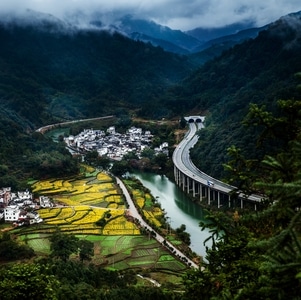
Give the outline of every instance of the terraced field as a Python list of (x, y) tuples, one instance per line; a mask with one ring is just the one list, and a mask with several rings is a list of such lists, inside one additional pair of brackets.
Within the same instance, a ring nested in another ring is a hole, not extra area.
[[(109, 236), (101, 235), (77, 234), (76, 236), (81, 239), (86, 239), (94, 243), (94, 256), (91, 262), (112, 269), (120, 270), (125, 269), (154, 269), (161, 272), (169, 272), (177, 274), (181, 273), (187, 270), (187, 266), (173, 257), (170, 253), (154, 240), (142, 235), (137, 236), (121, 235)], [(40, 233), (42, 234), (20, 232), (20, 239), (33, 248), (38, 255), (50, 255), (50, 244), (49, 240), (50, 234)]]
[(125, 182), (132, 195), (133, 200), (136, 204), (136, 207), (141, 209), (140, 210), (141, 214), (148, 223), (155, 229), (157, 229), (162, 228), (164, 220), (164, 214), (160, 207), (158, 205), (155, 200), (149, 192), (148, 190), (144, 189), (144, 190), (137, 186), (137, 184), (135, 180), (127, 179)]
[[(36, 225), (14, 229), (14, 233), (24, 242), (34, 249), (38, 255), (49, 255), (50, 251), (49, 236), (59, 228), (63, 233), (71, 233), (82, 239), (86, 239), (94, 243), (94, 256), (92, 262), (114, 269), (141, 268), (151, 268), (160, 269), (177, 273), (186, 270), (186, 265), (180, 262), (155, 240), (141, 234), (140, 229), (136, 224), (128, 220), (123, 196), (118, 189), (113, 180), (108, 174), (96, 172), (93, 169), (85, 172), (85, 177), (78, 179), (57, 179), (33, 182), (32, 191), (43, 195), (47, 195), (54, 200), (55, 206), (50, 208), (44, 208), (37, 210), (44, 222)], [(157, 227), (161, 226), (162, 212), (160, 208), (152, 206), (151, 195), (135, 189), (133, 194), (136, 201), (148, 219)]]
[[(50, 254), (50, 245), (49, 238), (58, 228), (64, 233), (72, 233), (80, 239), (85, 239), (94, 243), (94, 256), (91, 262), (112, 269), (121, 269), (154, 270), (156, 274), (160, 273), (167, 277), (172, 276), (176, 277), (187, 269), (186, 265), (173, 256), (161, 245), (148, 235), (142, 235), (139, 226), (128, 219), (123, 196), (118, 189), (113, 180), (108, 174), (96, 172), (93, 169), (85, 172), (85, 177), (78, 179), (64, 179), (33, 182), (33, 192), (48, 196), (53, 199), (55, 206), (50, 208), (44, 208), (37, 210), (44, 222), (32, 226), (16, 228), (12, 231), (21, 240), (34, 249), (37, 254), (42, 256)], [(136, 205), (140, 207), (145, 217), (155, 226), (160, 227), (163, 214), (160, 208), (153, 205), (151, 195), (142, 191), (137, 188), (132, 190)]]
[(69, 206), (74, 206), (82, 204), (99, 207), (104, 207), (125, 208), (123, 196), (117, 189), (112, 177), (105, 173), (97, 172), (99, 173), (93, 172), (89, 173), (85, 172), (86, 176), (80, 179), (53, 179), (35, 182), (32, 186), (32, 192), (36, 192), (53, 198), (55, 202), (60, 202)]

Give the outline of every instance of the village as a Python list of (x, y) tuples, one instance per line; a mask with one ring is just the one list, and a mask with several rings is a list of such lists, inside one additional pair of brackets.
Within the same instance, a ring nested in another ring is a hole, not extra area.
[[(153, 136), (150, 131), (143, 132), (141, 128), (131, 127), (123, 134), (116, 132), (115, 127), (111, 126), (105, 132), (101, 130), (86, 129), (79, 134), (75, 136), (70, 135), (69, 137), (63, 138), (69, 150), (84, 153), (90, 151), (96, 150), (100, 156), (106, 156), (114, 160), (121, 160), (123, 156), (129, 153), (135, 153), (139, 159), (143, 151), (151, 146)], [(24, 191), (12, 192), (10, 187), (4, 187), (0, 189), (0, 220), (11, 223), (15, 226), (31, 225), (43, 222), (36, 210), (42, 207), (52, 207), (53, 204), (48, 197), (41, 196), (37, 199), (33, 199), (32, 193), (28, 190)], [(161, 153), (168, 155), (168, 143), (164, 142), (158, 147), (154, 149), (155, 155)]]
[(12, 192), (10, 187), (5, 187), (0, 189), (0, 220), (4, 220), (5, 222), (9, 222), (16, 226), (30, 225), (39, 223), (43, 222), (36, 210), (41, 207), (52, 207), (52, 203), (49, 198), (44, 196), (40, 196), (39, 199), (33, 199), (33, 195), (28, 190), (20, 192)]
[[(132, 127), (127, 130), (125, 134), (123, 134), (116, 132), (115, 127), (111, 126), (105, 131), (100, 130), (86, 129), (77, 135), (75, 136), (71, 135), (63, 139), (70, 151), (82, 152), (93, 151), (93, 150), (98, 152), (99, 156), (106, 156), (114, 160), (121, 160), (123, 156), (134, 151), (138, 158), (141, 158), (141, 154), (146, 148), (150, 148), (153, 136), (150, 131), (144, 131), (140, 128)], [(158, 147), (154, 149), (155, 154), (163, 153), (168, 156), (168, 143), (164, 142)]]

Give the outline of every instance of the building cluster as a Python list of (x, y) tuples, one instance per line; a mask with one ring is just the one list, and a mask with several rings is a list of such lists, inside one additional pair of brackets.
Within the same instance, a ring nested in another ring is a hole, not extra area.
[(29, 225), (43, 222), (36, 210), (38, 208), (37, 204), (33, 199), (32, 193), (27, 190), (22, 192), (12, 192), (10, 187), (0, 188), (0, 220), (4, 220), (6, 222), (11, 222), (16, 226)]
[[(151, 146), (153, 136), (150, 131), (143, 132), (141, 128), (132, 127), (127, 130), (125, 134), (123, 134), (116, 132), (115, 127), (111, 126), (105, 131), (100, 130), (86, 129), (77, 135), (75, 136), (71, 135), (64, 139), (69, 149), (73, 149), (76, 151), (83, 152), (96, 150), (100, 156), (106, 156), (115, 160), (121, 160), (125, 154), (133, 152), (140, 158), (143, 150)], [(164, 153), (168, 156), (168, 143), (164, 142), (160, 147), (155, 148), (155, 153)]]

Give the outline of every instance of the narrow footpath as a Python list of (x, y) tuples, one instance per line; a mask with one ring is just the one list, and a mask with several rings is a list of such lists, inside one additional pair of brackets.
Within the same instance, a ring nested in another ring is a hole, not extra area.
[(173, 254), (180, 257), (185, 258), (187, 266), (188, 265), (189, 265), (194, 268), (198, 269), (200, 267), (190, 259), (183, 253), (180, 251), (173, 245), (160, 235), (150, 226), (143, 220), (137, 209), (134, 204), (132, 199), (126, 187), (122, 181), (117, 177), (116, 176), (117, 183), (120, 187), (122, 190), (124, 195), (125, 195), (128, 205), (128, 210), (131, 216), (139, 221), (141, 225), (149, 230), (154, 232), (157, 234), (153, 237), (162, 245), (163, 245), (164, 240), (167, 246), (166, 249), (174, 249)]

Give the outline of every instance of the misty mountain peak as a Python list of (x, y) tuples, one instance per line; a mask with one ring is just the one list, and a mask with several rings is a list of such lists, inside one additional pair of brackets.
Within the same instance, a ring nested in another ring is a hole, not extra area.
[(10, 14), (8, 13), (4, 14), (0, 14), (0, 23), (7, 25), (15, 25), (20, 26), (33, 27), (40, 30), (46, 30), (51, 32), (55, 32), (66, 31), (74, 30), (74, 26), (69, 23), (58, 18), (50, 14), (39, 12), (32, 10), (28, 9), (18, 13)]

